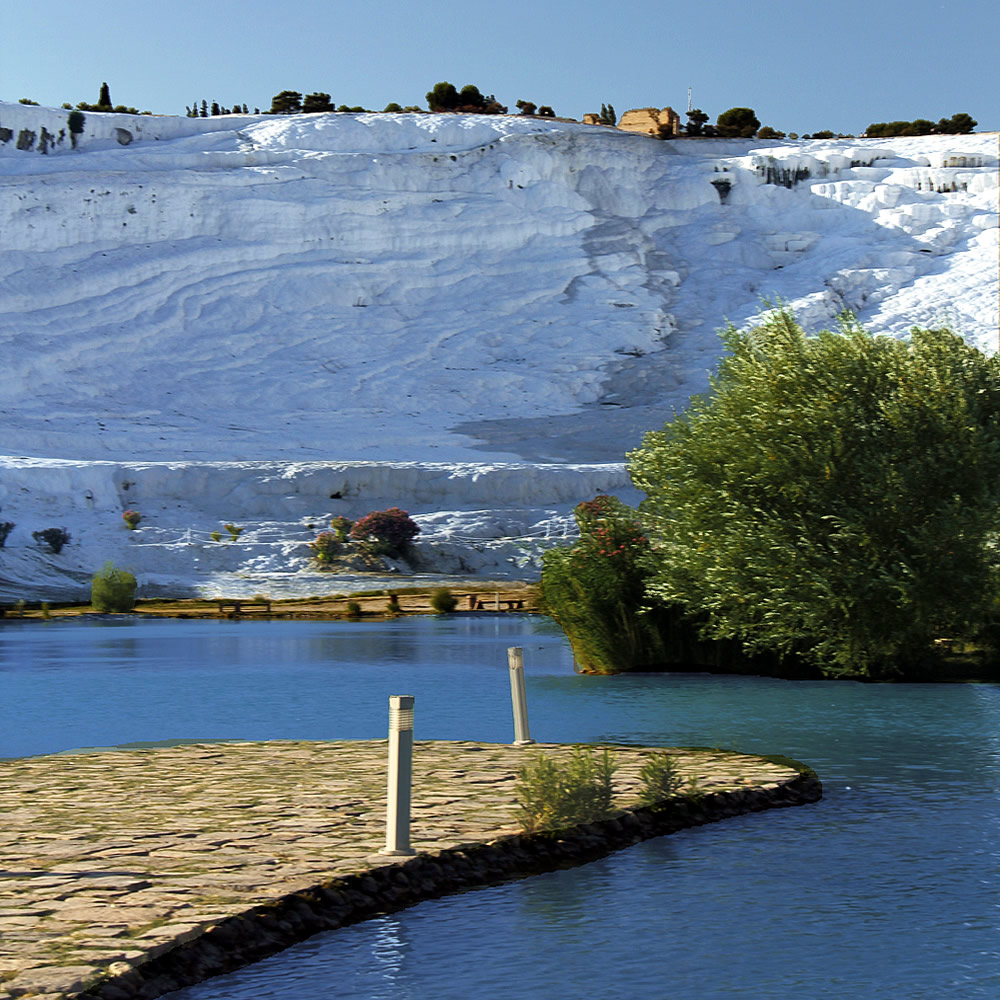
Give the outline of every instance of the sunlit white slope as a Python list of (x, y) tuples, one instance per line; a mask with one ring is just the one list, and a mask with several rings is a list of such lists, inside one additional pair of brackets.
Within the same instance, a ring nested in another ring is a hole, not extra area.
[[(495, 540), (489, 554), (468, 546), (468, 569), (523, 571), (525, 538), (556, 537), (566, 530), (572, 503), (597, 491), (627, 488), (620, 472), (592, 464), (614, 462), (704, 386), (719, 353), (718, 327), (751, 319), (763, 299), (788, 301), (808, 326), (828, 325), (846, 307), (876, 332), (903, 337), (912, 325), (948, 322), (985, 351), (997, 350), (997, 135), (794, 143), (704, 140), (662, 143), (608, 129), (535, 119), (446, 115), (328, 115), (186, 119), (91, 114), (74, 150), (64, 111), (0, 103), (0, 454), (0, 519), (18, 522), (0, 558), (14, 596), (43, 569), (30, 530), (65, 522), (75, 541), (57, 557), (44, 557), (46, 575), (85, 580), (97, 559), (126, 557), (149, 579), (166, 564), (165, 589), (181, 581), (305, 569), (305, 525), (339, 511), (336, 503), (295, 481), (316, 463), (367, 470), (383, 462), (379, 489), (355, 493), (356, 504), (409, 506), (431, 534)], [(211, 548), (197, 557), (170, 533), (217, 528), (219, 519), (243, 520), (269, 549)], [(271, 495), (266, 513), (247, 500), (275, 463), (285, 463), (287, 498), (309, 493), (308, 510)], [(481, 467), (521, 482), (518, 492), (490, 502), (468, 492), (468, 470)], [(416, 502), (406, 493), (413, 466), (432, 464), (445, 491)], [(131, 502), (148, 517), (141, 531), (125, 537), (119, 514)], [(140, 493), (125, 494), (115, 484), (131, 479)], [(456, 543), (441, 563), (459, 567)]]

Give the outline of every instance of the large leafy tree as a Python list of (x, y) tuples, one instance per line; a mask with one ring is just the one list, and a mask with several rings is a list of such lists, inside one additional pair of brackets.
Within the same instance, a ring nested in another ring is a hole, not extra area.
[(889, 676), (910, 657), (922, 656), (938, 637), (970, 637), (990, 618), (998, 588), (997, 530), (1000, 525), (1000, 362), (981, 354), (948, 330), (913, 330), (909, 342), (873, 337), (847, 318), (839, 330), (808, 338), (789, 313), (779, 310), (745, 333), (731, 328), (724, 336), (727, 352), (707, 396), (695, 399), (686, 412), (646, 439), (628, 458), (631, 477), (648, 496), (639, 508), (652, 546), (648, 595), (684, 607), (702, 626), (705, 637), (738, 639), (748, 652), (768, 651), (805, 657), (830, 675)]

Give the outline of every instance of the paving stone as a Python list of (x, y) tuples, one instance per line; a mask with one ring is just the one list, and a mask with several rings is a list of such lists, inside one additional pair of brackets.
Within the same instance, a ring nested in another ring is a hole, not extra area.
[[(9, 976), (6, 989), (63, 998), (111, 961), (139, 962), (216, 922), (283, 895), (340, 876), (384, 866), (386, 771), (387, 741), (230, 743), (66, 754), (0, 762), (0, 813), (4, 818), (0, 849), (0, 969)], [(465, 742), (419, 742), (415, 745), (412, 844), (424, 854), (489, 841), (518, 830), (515, 786), (518, 769), (541, 753), (567, 757), (573, 748), (540, 744), (523, 748)], [(701, 787), (732, 789), (775, 787), (796, 772), (757, 758), (709, 751), (676, 751), (673, 758), (683, 781), (693, 776)], [(620, 807), (635, 803), (642, 765), (659, 749), (614, 747), (616, 802)], [(82, 808), (93, 801), (105, 803), (99, 812)]]

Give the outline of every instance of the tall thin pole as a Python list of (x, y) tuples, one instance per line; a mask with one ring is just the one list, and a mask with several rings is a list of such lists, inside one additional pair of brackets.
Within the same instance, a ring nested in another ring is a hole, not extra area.
[(515, 736), (514, 745), (525, 745), (534, 743), (530, 736), (528, 721), (523, 664), (523, 651), (521, 647), (508, 647), (508, 661)]
[(415, 696), (404, 695), (389, 697), (389, 747), (387, 789), (386, 846), (378, 853), (399, 856), (408, 856), (416, 853), (410, 846), (409, 836), (410, 830), (414, 705)]

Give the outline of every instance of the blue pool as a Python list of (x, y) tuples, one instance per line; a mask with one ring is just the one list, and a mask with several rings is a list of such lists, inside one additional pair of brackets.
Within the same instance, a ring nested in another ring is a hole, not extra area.
[(172, 995), (175, 1000), (386, 998), (414, 1000), (629, 998), (797, 1000), (804, 998), (991, 998), (1000, 997), (1000, 687), (981, 685), (870, 685), (702, 675), (575, 676), (565, 639), (545, 618), (506, 615), (408, 618), (382, 623), (228, 621), (142, 622), (129, 619), (39, 623), (5, 622), (0, 629), (0, 757), (168, 739), (368, 738), (385, 735), (388, 694), (416, 695), (416, 738), (512, 740), (505, 648), (524, 647), (532, 735), (543, 740), (722, 746), (744, 751), (784, 753), (811, 763), (824, 781), (825, 799), (816, 805), (744, 817), (645, 843), (597, 863), (436, 901), (312, 939), (266, 962)]

